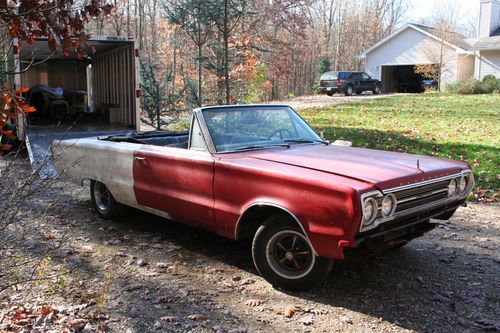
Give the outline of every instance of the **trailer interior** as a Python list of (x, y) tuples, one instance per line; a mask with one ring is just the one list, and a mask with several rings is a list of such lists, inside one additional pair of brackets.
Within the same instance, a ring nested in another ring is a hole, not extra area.
[(137, 71), (137, 61), (134, 40), (130, 38), (93, 36), (85, 42), (87, 51), (86, 56), (55, 54), (51, 51), (46, 39), (41, 38), (30, 44), (24, 43), (19, 45), (18, 60), (19, 75), (16, 85), (30, 89), (25, 96), (28, 102), (36, 108), (36, 112), (28, 114), (27, 118), (17, 124), (18, 130), (25, 139), (33, 166), (38, 169), (43, 168), (43, 173), (54, 174), (56, 170), (51, 166), (43, 167), (50, 155), (50, 145), (53, 140), (99, 136), (103, 136), (140, 130), (139, 105), (139, 91)]

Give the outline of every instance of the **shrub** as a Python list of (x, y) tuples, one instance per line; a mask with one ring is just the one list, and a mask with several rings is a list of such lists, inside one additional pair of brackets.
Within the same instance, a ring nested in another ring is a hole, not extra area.
[(485, 89), (489, 92), (493, 92), (500, 93), (500, 79), (493, 78), (493, 79), (490, 78), (486, 80), (486, 78), (489, 76), (485, 76), (485, 77), (483, 80), (483, 84)]
[(496, 79), (493, 75), (488, 75), (481, 81), (475, 79), (471, 79), (455, 84), (451, 84), (447, 85), (447, 91), (453, 93), (464, 94), (481, 94), (496, 93), (500, 93), (500, 79)]
[(483, 79), (483, 82), (494, 81), (498, 80), (497, 79), (494, 75), (488, 74), (490, 75), (486, 75)]

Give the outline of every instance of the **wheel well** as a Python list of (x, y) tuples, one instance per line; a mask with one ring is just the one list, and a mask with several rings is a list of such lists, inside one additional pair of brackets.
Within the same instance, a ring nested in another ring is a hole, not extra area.
[(268, 219), (272, 216), (281, 215), (286, 218), (289, 219), (291, 224), (300, 224), (292, 214), (281, 208), (273, 206), (267, 205), (256, 205), (249, 208), (243, 213), (238, 222), (237, 226), (236, 235), (236, 239), (248, 239), (253, 237), (259, 227)]

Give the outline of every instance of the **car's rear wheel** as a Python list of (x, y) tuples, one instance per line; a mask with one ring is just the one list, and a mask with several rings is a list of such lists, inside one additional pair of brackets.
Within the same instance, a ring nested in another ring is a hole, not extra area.
[(106, 185), (100, 182), (92, 180), (90, 185), (90, 189), (92, 202), (97, 213), (104, 219), (109, 220), (119, 218), (123, 216), (126, 212), (127, 206), (121, 204), (116, 201)]
[(314, 287), (326, 278), (331, 269), (333, 264), (333, 260), (327, 258), (316, 256), (308, 240), (300, 228), (283, 216), (277, 215), (267, 220), (257, 231), (254, 237), (252, 247), (253, 258), (255, 265), (261, 276), (274, 286), (293, 291), (301, 291), (308, 290)]
[(353, 87), (350, 85), (346, 87), (345, 94), (347, 96), (352, 96), (353, 92)]
[(378, 84), (376, 85), (375, 86), (372, 92), (374, 92), (372, 93), (376, 95), (380, 94), (381, 90), (380, 84), (379, 86)]
[(332, 91), (330, 91), (328, 92), (327, 93), (328, 96), (333, 96), (334, 94), (334, 92)]

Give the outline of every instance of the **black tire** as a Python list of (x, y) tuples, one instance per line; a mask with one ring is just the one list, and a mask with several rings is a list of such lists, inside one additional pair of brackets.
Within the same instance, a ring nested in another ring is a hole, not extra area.
[(116, 201), (106, 185), (100, 182), (92, 180), (90, 184), (90, 189), (92, 202), (94, 207), (96, 211), (103, 219), (108, 220), (116, 219), (124, 216), (127, 211), (128, 207)]
[(352, 95), (354, 91), (353, 92), (353, 87), (350, 85), (349, 84), (346, 88), (345, 93), (346, 96), (352, 96)]
[(375, 96), (376, 95), (380, 94), (381, 90), (380, 84), (379, 86), (378, 84), (376, 85), (375, 86), (372, 92)]
[(332, 91), (330, 91), (328, 92), (327, 93), (328, 96), (333, 96), (334, 94), (334, 92)]
[(306, 291), (312, 289), (326, 278), (333, 265), (333, 260), (315, 255), (310, 244), (300, 228), (292, 222), (285, 216), (276, 215), (267, 220), (257, 231), (254, 237), (252, 245), (252, 252), (254, 263), (261, 276), (274, 286), (293, 291)]
[(388, 251), (396, 251), (407, 245), (410, 242), (408, 241), (406, 242), (402, 242), (395, 245), (389, 248)]
[(362, 91), (357, 91), (355, 92), (357, 95), (361, 95), (362, 93)]

